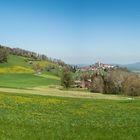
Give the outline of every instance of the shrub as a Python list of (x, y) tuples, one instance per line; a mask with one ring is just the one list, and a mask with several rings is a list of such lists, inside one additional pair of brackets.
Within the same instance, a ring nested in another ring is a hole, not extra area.
[(0, 48), (0, 63), (7, 62), (8, 54), (7, 50), (4, 48)]
[(104, 82), (102, 77), (100, 76), (95, 76), (92, 80), (90, 88), (89, 88), (91, 92), (102, 93), (104, 92)]
[(123, 83), (126, 79), (130, 73), (128, 71), (121, 69), (118, 69), (110, 71), (104, 79), (104, 93), (115, 94), (121, 94), (123, 91)]
[(34, 71), (38, 72), (37, 73), (41, 72), (43, 68), (41, 66), (39, 63), (34, 63), (32, 66)]
[(136, 96), (140, 95), (140, 78), (135, 74), (128, 71), (124, 69), (115, 69), (117, 70), (110, 71), (108, 75), (104, 78), (104, 93), (107, 94), (122, 94), (132, 96)]
[(140, 94), (140, 81), (139, 77), (133, 74), (131, 74), (131, 75), (127, 77), (128, 78), (124, 81), (123, 86), (123, 91), (125, 95), (134, 96), (139, 96)]
[(61, 81), (62, 86), (66, 87), (64, 88), (69, 88), (72, 84), (72, 76), (70, 70), (68, 68), (64, 68), (62, 72)]

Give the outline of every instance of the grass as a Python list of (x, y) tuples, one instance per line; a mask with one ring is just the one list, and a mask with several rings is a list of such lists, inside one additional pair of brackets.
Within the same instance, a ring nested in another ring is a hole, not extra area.
[(36, 63), (38, 63), (41, 67), (45, 67), (52, 66), (56, 68), (57, 67), (58, 69), (59, 65), (53, 62), (47, 60), (43, 60), (41, 61), (36, 61)]
[(115, 100), (129, 100), (138, 99), (138, 97), (128, 98), (127, 96), (115, 95), (104, 94), (98, 93), (94, 93), (94, 94), (87, 91), (74, 91), (70, 89), (68, 90), (62, 90), (62, 87), (61, 87), (57, 85), (52, 85), (54, 86), (50, 85), (52, 86), (44, 86), (28, 88), (24, 89), (10, 88), (4, 88), (6, 87), (2, 88), (1, 86), (0, 91), (1, 92), (7, 92), (12, 94), (13, 93), (23, 94), (36, 95), (50, 96), (57, 97), (68, 97), (75, 98), (94, 99), (98, 99)]
[[(140, 138), (139, 131), (140, 133), (140, 102), (139, 98), (134, 98), (131, 100), (126, 97), (114, 95), (93, 94), (86, 91), (82, 91), (75, 89), (67, 90), (63, 90), (59, 87), (61, 79), (49, 73), (44, 73), (40, 75), (28, 74), (14, 74), (6, 73), (4, 74), (0, 74), (0, 139), (4, 139), (17, 140), (21, 139), (26, 140), (69, 140), (139, 140)], [(11, 55), (9, 59), (8, 58), (8, 63), (0, 64), (0, 68), (10, 68), (15, 66), (19, 66), (29, 68), (30, 66), (24, 59), (23, 57)], [(46, 62), (41, 62), (41, 65), (50, 65)], [(46, 96), (39, 96), (44, 95)]]
[(0, 74), (0, 87), (4, 87), (19, 88), (26, 88), (40, 86), (54, 85), (58, 85), (60, 84), (60, 80), (59, 79), (55, 79), (48, 77), (44, 78), (44, 77), (37, 76), (33, 74), (10, 74), (6, 73), (8, 74)]
[(35, 96), (23, 95), (18, 96), (17, 94), (11, 95), (7, 93), (1, 93), (0, 96), (0, 139), (11, 139), (16, 140), (20, 139), (37, 140), (46, 140), (44, 139), (53, 140), (63, 140), (61, 139), (70, 140), (131, 140), (139, 140), (140, 138), (139, 131), (140, 133), (140, 104), (139, 100), (124, 101), (102, 100), (81, 99), (63, 98), (50, 97), (40, 96)]
[(58, 80), (60, 80), (60, 77), (54, 75), (50, 73), (45, 73), (47, 74), (35, 74), (38, 76), (51, 79)]
[(32, 69), (32, 65), (31, 65), (27, 62), (25, 61), (27, 58), (19, 56), (13, 55), (9, 55), (8, 60), (8, 62), (6, 63), (0, 63), (0, 73), (34, 73), (34, 70)]
[(0, 63), (0, 64), (1, 69), (3, 67), (7, 67), (5, 68), (9, 67), (20, 66), (25, 67), (29, 67), (30, 69), (31, 65), (27, 62), (24, 60), (27, 58), (23, 57), (14, 55), (9, 55), (8, 60), (8, 62), (6, 63)]

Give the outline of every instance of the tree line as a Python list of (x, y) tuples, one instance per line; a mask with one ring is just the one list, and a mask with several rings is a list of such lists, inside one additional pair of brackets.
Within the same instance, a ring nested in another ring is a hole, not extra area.
[(57, 59), (48, 58), (46, 55), (37, 53), (30, 51), (18, 48), (11, 48), (6, 46), (0, 45), (0, 63), (7, 62), (8, 54), (14, 55), (21, 56), (28, 58), (28, 61), (38, 61), (47, 60), (62, 66), (69, 66), (62, 61), (63, 60)]
[[(104, 75), (101, 73), (94, 73), (90, 74), (86, 73), (85, 72), (80, 75), (80, 79), (81, 83), (84, 83), (85, 87), (86, 88), (90, 91), (94, 93), (112, 94), (116, 94), (132, 96), (140, 96), (140, 79), (139, 75), (136, 74), (127, 70), (126, 68), (116, 68), (118, 69), (113, 69), (109, 71)], [(73, 77), (70, 70), (64, 68), (61, 79), (61, 84), (66, 88), (68, 88), (73, 87), (75, 79)]]
[(94, 76), (92, 80), (91, 85), (88, 87), (91, 92), (98, 92), (106, 94), (116, 94), (132, 96), (140, 96), (140, 80), (139, 75), (136, 74), (127, 70), (128, 69), (119, 68), (108, 72), (106, 76), (98, 75)]

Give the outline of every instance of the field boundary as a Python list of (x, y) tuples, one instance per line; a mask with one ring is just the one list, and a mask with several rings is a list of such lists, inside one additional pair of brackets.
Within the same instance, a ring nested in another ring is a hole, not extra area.
[(37, 87), (30, 89), (24, 89), (8, 88), (1, 88), (0, 86), (0, 92), (12, 93), (15, 94), (15, 93), (21, 95), (19, 94), (23, 95), (21, 94), (38, 95), (46, 96), (61, 97), (78, 98), (93, 99), (97, 99), (114, 100), (126, 100), (130, 99), (129, 97), (125, 96), (104, 94), (98, 93), (94, 93), (79, 91), (64, 90), (56, 89), (58, 88), (42, 87)]

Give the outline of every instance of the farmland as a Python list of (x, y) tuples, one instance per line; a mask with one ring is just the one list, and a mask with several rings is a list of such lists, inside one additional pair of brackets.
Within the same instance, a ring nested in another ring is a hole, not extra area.
[(140, 0), (1, 0), (0, 3), (0, 92), (0, 140), (140, 140)]
[(53, 84), (54, 85), (58, 85), (60, 84), (60, 80), (59, 79), (55, 79), (51, 77), (50, 78), (48, 74), (48, 78), (46, 78), (32, 74), (12, 74), (6, 73), (8, 74), (0, 74), (0, 87), (5, 87), (20, 88), (25, 88), (38, 86), (42, 85), (42, 86), (44, 85), (45, 86)]
[(91, 139), (118, 140), (130, 140), (134, 139), (136, 140), (140, 139), (139, 130), (140, 132), (140, 107), (139, 109), (140, 104), (139, 100), (132, 100), (134, 101), (125, 100), (121, 101), (109, 100), (79, 99), (51, 97), (39, 96), (23, 95), (13, 94), (11, 95), (7, 93), (0, 93), (0, 124), (1, 122), (0, 129), (0, 139), (20, 139), (37, 139), (68, 139), (87, 140)]
[[(95, 140), (99, 139), (104, 140), (140, 140), (139, 130), (140, 131), (140, 107), (139, 97), (131, 97), (120, 95), (112, 95), (97, 93), (91, 93), (84, 89), (65, 89), (61, 86), (59, 77), (49, 72), (44, 72), (39, 74), (34, 72), (24, 71), (24, 69), (21, 73), (17, 72), (11, 71), (13, 72), (5, 72), (0, 73), (0, 139), (10, 139), (14, 140), (23, 139), (40, 140), (38, 139), (61, 140), (63, 139), (68, 140), (90, 140), (88, 139)], [(26, 69), (32, 69), (32, 67), (26, 62), (24, 57), (10, 56), (8, 63), (1, 64), (0, 67), (2, 69), (6, 69), (14, 67), (22, 67)], [(44, 61), (39, 63), (45, 64)]]

